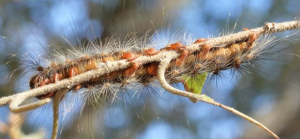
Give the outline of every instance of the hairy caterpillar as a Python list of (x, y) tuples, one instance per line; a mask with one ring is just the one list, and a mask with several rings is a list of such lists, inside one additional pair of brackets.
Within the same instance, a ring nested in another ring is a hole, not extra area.
[[(114, 90), (114, 87), (108, 87), (107, 89), (112, 91), (115, 92), (117, 90)], [(114, 95), (110, 98), (112, 98), (113, 101), (115, 97)], [(191, 39), (192, 41), (192, 42), (196, 40)], [(175, 42), (172, 43), (176, 43), (176, 39)], [(134, 87), (134, 86), (135, 85), (131, 86)], [(160, 118), (162, 117), (160, 116), (159, 116)], [(182, 41), (177, 41), (180, 42)], [(105, 133), (108, 134), (110, 133)], [(170, 44), (172, 44), (171, 42)], [(137, 52), (139, 52), (138, 50)], [(151, 65), (150, 67), (152, 67)], [(185, 119), (184, 121), (186, 121)], [(163, 47), (164, 47), (164, 46), (163, 45)], [(151, 47), (150, 46), (150, 48), (151, 48)], [(63, 61), (64, 61), (64, 60), (63, 59)], [(50, 119), (50, 118), (49, 117), (49, 119)]]

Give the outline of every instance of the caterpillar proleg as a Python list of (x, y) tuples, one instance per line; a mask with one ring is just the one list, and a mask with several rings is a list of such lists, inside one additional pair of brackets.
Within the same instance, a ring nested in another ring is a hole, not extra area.
[[(298, 89), (296, 73), (297, 60), (282, 57), (277, 58), (286, 62), (282, 64), (273, 64), (266, 61), (281, 53), (286, 57), (284, 50), (299, 50), (297, 44), (290, 46), (285, 42), (296, 43), (298, 36), (291, 33), (282, 33), (277, 36), (271, 33), (299, 28), (299, 21), (292, 19), (298, 15), (292, 9), (293, 2), (288, 2), (285, 8), (283, 3), (281, 9), (287, 8), (285, 14), (290, 13), (284, 19), (276, 17), (261, 21), (249, 20), (238, 21), (231, 27), (225, 27), (225, 31), (212, 36), (206, 33), (209, 30), (219, 31), (217, 22), (225, 23), (228, 13), (232, 13), (232, 20), (250, 18), (257, 15), (252, 13), (244, 14), (245, 4), (253, 11), (257, 11), (263, 16), (276, 9), (268, 7), (266, 3), (271, 3), (275, 5), (276, 2), (264, 2), (247, 4), (243, 2), (229, 2), (223, 3), (227, 8), (223, 9), (210, 2), (186, 1), (107, 1), (79, 1), (7, 2), (1, 5), (6, 13), (1, 12), (1, 35), (6, 36), (1, 39), (1, 69), (3, 92), (0, 102), (1, 106), (7, 104), (7, 107), (2, 107), (0, 129), (1, 138), (114, 138), (248, 138), (252, 128), (256, 130), (258, 138), (271, 137), (297, 137), (297, 130), (290, 135), (284, 131), (288, 129), (288, 124), (287, 116), (276, 120), (278, 125), (285, 125), (285, 127), (263, 125), (269, 121), (253, 120), (269, 113), (270, 120), (278, 115), (287, 115), (282, 113), (273, 115), (272, 111), (278, 105), (287, 110), (288, 119), (295, 118), (291, 109), (281, 103), (280, 99), (295, 99), (290, 102), (297, 102), (297, 94), (287, 98), (284, 87)], [(9, 116), (9, 111), (17, 113), (30, 111), (23, 116)], [(209, 81), (219, 82), (223, 77), (230, 83), (217, 83), (218, 88)], [(13, 92), (24, 92), (13, 95), (6, 93), (8, 84)], [(261, 115), (252, 118), (248, 116), (257, 111), (263, 111)], [(197, 101), (202, 101), (222, 108), (226, 111), (212, 107)], [(242, 120), (237, 116), (228, 115), (227, 110), (244, 118)], [(285, 68), (293, 65), (295, 69), (283, 72)], [(245, 124), (247, 119), (257, 126), (249, 126)], [(235, 70), (243, 76), (236, 78)], [(297, 52), (292, 52), (293, 58), (297, 57)], [(234, 110), (244, 111), (247, 115)], [(13, 120), (4, 120), (8, 116)], [(23, 121), (29, 119), (25, 123), (21, 129)], [(19, 14), (28, 11), (25, 15)], [(258, 8), (258, 5), (266, 5)], [(257, 25), (251, 25), (254, 21)], [(39, 125), (46, 123), (44, 127)], [(12, 29), (7, 32), (6, 28)], [(283, 47), (279, 44), (288, 45)], [(286, 76), (281, 75), (282, 71)]]

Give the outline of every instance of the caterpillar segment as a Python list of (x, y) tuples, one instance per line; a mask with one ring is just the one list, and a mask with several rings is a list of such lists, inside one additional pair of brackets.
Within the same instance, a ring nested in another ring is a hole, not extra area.
[(160, 51), (153, 48), (148, 48), (150, 49), (146, 49), (144, 50), (144, 54), (148, 56), (152, 56), (158, 54)]

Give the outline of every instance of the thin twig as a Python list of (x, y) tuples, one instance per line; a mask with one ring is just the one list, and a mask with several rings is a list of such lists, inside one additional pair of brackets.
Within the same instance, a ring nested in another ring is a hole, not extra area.
[(165, 76), (165, 71), (168, 65), (168, 63), (172, 60), (170, 59), (165, 59), (161, 61), (158, 70), (158, 79), (162, 87), (166, 90), (177, 95), (184, 96), (184, 97), (193, 98), (200, 101), (217, 106), (235, 114), (254, 124), (258, 126), (267, 132), (271, 135), (276, 139), (279, 139), (279, 137), (269, 129), (265, 126), (259, 122), (252, 118), (230, 107), (217, 102), (204, 95), (198, 95), (188, 92), (177, 89), (173, 87), (166, 81)]
[(61, 98), (67, 93), (69, 89), (63, 89), (61, 90), (56, 93), (55, 94), (53, 101), (53, 120), (52, 135), (51, 139), (56, 139), (57, 137), (58, 130), (59, 126), (59, 105), (61, 101)]
[(19, 113), (31, 110), (39, 107), (52, 101), (51, 100), (50, 98), (43, 99), (35, 102), (20, 106), (22, 102), (26, 100), (29, 97), (27, 97), (23, 95), (19, 95), (15, 97), (11, 102), (9, 106), (10, 110), (15, 113)]

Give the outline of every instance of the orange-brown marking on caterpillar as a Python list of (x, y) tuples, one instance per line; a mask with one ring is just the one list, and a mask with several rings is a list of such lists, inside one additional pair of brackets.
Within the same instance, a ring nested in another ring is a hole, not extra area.
[(176, 59), (175, 64), (177, 66), (182, 66), (182, 65), (186, 59), (189, 54), (190, 53), (186, 50), (186, 46), (185, 46), (181, 43), (178, 42), (176, 43), (171, 44), (165, 49), (170, 50), (176, 50), (180, 52), (180, 57)]
[(226, 50), (227, 49), (222, 47), (220, 48), (217, 50), (216, 49), (215, 55), (216, 57), (225, 58), (226, 56), (226, 51), (225, 53)]
[[(34, 80), (38, 82), (39, 82), (41, 83), (37, 86), (40, 87), (46, 85), (52, 82), (50, 81), (52, 80), (50, 80), (46, 78), (38, 78), (38, 76), (36, 76)], [(36, 96), (36, 98), (41, 99), (49, 98), (53, 97), (55, 93), (53, 92), (49, 92), (49, 93), (42, 95)], [(36, 79), (37, 78), (39, 79)]]
[[(97, 67), (97, 63), (95, 59), (88, 59), (90, 57), (86, 56), (82, 59), (83, 65), (77, 65), (73, 67), (69, 68), (69, 77), (73, 77), (86, 71), (93, 70), (91, 69), (96, 69)], [(82, 85), (81, 84), (77, 84), (73, 89), (73, 92), (75, 92), (82, 88)], [(86, 61), (87, 58), (88, 60)], [(80, 67), (81, 66), (83, 67)]]
[(251, 35), (247, 41), (248, 44), (250, 44), (250, 47), (257, 38), (257, 34), (255, 33), (251, 34)]
[(68, 73), (69, 73), (69, 77), (73, 77), (79, 74), (80, 74), (80, 72), (76, 66), (72, 67), (70, 67)]
[(248, 28), (243, 28), (243, 30), (247, 31), (251, 31), (251, 33), (247, 41), (248, 44), (250, 44), (249, 47), (251, 47), (254, 41), (257, 39), (258, 35), (258, 34), (252, 31)]
[[(52, 62), (50, 68), (48, 69), (39, 68), (42, 72), (34, 76), (30, 79), (30, 87), (31, 89), (36, 88), (52, 83), (54, 83), (63, 79), (73, 77), (86, 71), (92, 70), (97, 68), (97, 59), (96, 55), (95, 57), (84, 56), (84, 57), (72, 61), (68, 59), (66, 61), (66, 65), (58, 64), (54, 62)], [(53, 97), (53, 95), (57, 92), (49, 92), (46, 94), (35, 97), (39, 99), (49, 98)], [(85, 87), (81, 84), (77, 84), (71, 89), (75, 92), (83, 87)], [(114, 57), (112, 56), (111, 56), (104, 57), (109, 61), (114, 61)], [(117, 77), (112, 74), (109, 75), (114, 77), (111, 78), (115, 78)], [(50, 75), (47, 75), (49, 72), (54, 74)]]
[(197, 43), (201, 43), (207, 41), (209, 39), (203, 38), (199, 38), (201, 39), (197, 39), (194, 43), (195, 45)]
[(96, 59), (92, 59), (84, 63), (84, 67), (85, 71), (87, 71), (92, 70), (97, 68), (97, 63)]
[(211, 46), (207, 44), (203, 44), (205, 45), (200, 45), (201, 49), (197, 56), (197, 58), (201, 60), (205, 60), (211, 48)]
[(164, 48), (161, 50), (175, 50), (180, 51), (186, 48), (187, 47), (182, 44), (183, 43), (178, 42), (177, 43), (169, 44)]
[(232, 55), (240, 53), (240, 45), (238, 44), (234, 44), (230, 46), (229, 50), (231, 54)]
[(133, 75), (138, 68), (140, 67), (140, 63), (136, 62), (133, 62), (132, 66), (128, 68), (124, 71), (124, 75), (125, 77), (129, 77)]
[(106, 75), (105, 76), (106, 79), (111, 79), (111, 80), (116, 78), (118, 74), (118, 71), (113, 71), (115, 72), (112, 72)]
[(41, 83), (39, 86), (43, 86), (48, 84), (52, 82), (48, 79), (46, 77)]
[[(206, 56), (210, 49), (210, 46), (207, 44), (203, 44), (205, 45), (200, 45), (201, 49), (199, 54), (198, 52), (197, 58), (201, 60), (203, 60), (207, 57)], [(201, 39), (197, 39), (194, 43), (195, 44), (204, 42), (208, 40), (209, 39), (203, 38), (199, 38)]]
[(53, 78), (54, 83), (62, 79), (63, 79), (63, 75), (60, 73), (54, 73)]
[(245, 42), (243, 42), (239, 44), (240, 49), (241, 53), (243, 53), (249, 50), (248, 47), (250, 45)]
[[(64, 78), (62, 74), (60, 73), (54, 73), (54, 74), (50, 79), (46, 78), (41, 78), (37, 79), (40, 80), (37, 82), (41, 82), (39, 86), (37, 87), (40, 87), (46, 85), (50, 83), (54, 83), (58, 81), (63, 79)], [(52, 98), (56, 92), (48, 92), (47, 94), (37, 96), (35, 97), (39, 99)], [(41, 80), (43, 81), (40, 81)]]
[(114, 61), (114, 58), (112, 56), (108, 56), (106, 57), (105, 57), (101, 60), (105, 63), (109, 61)]
[(82, 88), (82, 85), (79, 84), (75, 86), (73, 90), (74, 93), (78, 91), (78, 90)]
[(214, 52), (209, 52), (205, 55), (207, 56), (203, 59), (209, 61), (210, 61), (214, 59), (215, 58), (214, 55), (215, 57)]
[(178, 42), (176, 43), (170, 44), (170, 46), (168, 46), (172, 49), (170, 50), (180, 50), (185, 48), (185, 47), (182, 43)]
[(122, 52), (122, 54), (121, 58), (124, 59), (128, 59), (126, 60), (131, 61), (137, 58), (138, 56), (135, 54), (131, 52)]
[(147, 71), (148, 75), (157, 76), (158, 64), (159, 63), (150, 63), (149, 67), (148, 65), (147, 67)]
[(230, 48), (225, 48), (224, 51), (226, 57), (230, 57), (232, 55), (229, 49)]
[(182, 51), (179, 58), (176, 59), (175, 64), (177, 66), (182, 66), (182, 65), (186, 59), (189, 53), (186, 49), (184, 50), (182, 50)]
[(244, 31), (249, 31), (251, 29), (244, 27), (246, 28), (243, 28)]
[(151, 49), (145, 49), (144, 52), (146, 55), (151, 56), (158, 54), (160, 51), (153, 48), (149, 48)]

